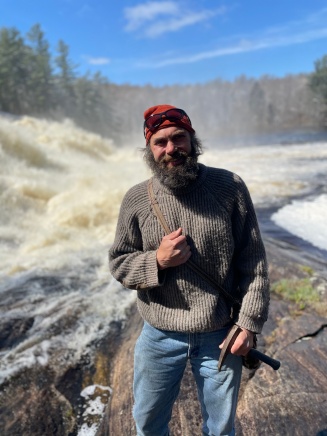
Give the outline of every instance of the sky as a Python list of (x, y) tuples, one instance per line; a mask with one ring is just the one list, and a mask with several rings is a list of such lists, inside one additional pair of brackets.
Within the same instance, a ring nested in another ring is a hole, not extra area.
[(290, 74), (309, 73), (314, 71), (314, 63), (327, 53), (327, 0), (231, 0), (227, 1), (203, 0), (142, 0), (0, 0), (0, 27), (16, 27), (24, 37), (34, 24), (39, 23), (50, 45), (51, 53), (55, 56), (58, 40), (63, 40), (69, 47), (70, 60), (76, 65), (76, 73), (80, 75), (98, 71), (111, 82), (118, 84), (165, 86), (164, 85), (205, 83), (209, 81), (219, 79), (231, 81), (243, 75), (254, 78), (265, 75), (280, 77)]

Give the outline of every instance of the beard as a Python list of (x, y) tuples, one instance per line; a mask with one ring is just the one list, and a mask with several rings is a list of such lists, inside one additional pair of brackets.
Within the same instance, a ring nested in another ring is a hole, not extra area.
[[(161, 183), (171, 189), (177, 189), (186, 187), (197, 178), (198, 170), (198, 158), (193, 148), (190, 154), (177, 150), (171, 155), (163, 157), (159, 162), (155, 161), (153, 154), (149, 146), (147, 146), (144, 155), (144, 159), (145, 161), (152, 171), (155, 177), (159, 179)], [(173, 160), (181, 160), (180, 164), (174, 167), (174, 166), (168, 168), (167, 164)]]

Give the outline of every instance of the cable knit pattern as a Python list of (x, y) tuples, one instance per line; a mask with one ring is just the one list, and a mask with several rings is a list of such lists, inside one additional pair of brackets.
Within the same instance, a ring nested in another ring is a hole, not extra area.
[[(268, 315), (269, 297), (269, 285), (266, 256), (252, 202), (248, 190), (240, 177), (226, 170), (207, 167), (200, 164), (199, 174), (196, 180), (186, 188), (171, 191), (154, 177), (153, 186), (157, 200), (171, 230), (182, 228), (191, 248), (192, 259), (229, 293), (236, 299), (242, 300), (241, 309), (235, 322), (240, 326), (259, 334)], [(119, 216), (115, 240), (109, 251), (109, 262), (112, 275), (127, 288), (136, 289), (138, 294), (138, 308), (142, 317), (149, 323), (158, 329), (186, 332), (197, 332), (214, 331), (230, 323), (231, 303), (203, 279), (185, 265), (158, 271), (156, 259), (156, 252), (164, 235), (164, 231), (153, 212), (147, 190), (147, 180), (131, 188), (124, 197)]]

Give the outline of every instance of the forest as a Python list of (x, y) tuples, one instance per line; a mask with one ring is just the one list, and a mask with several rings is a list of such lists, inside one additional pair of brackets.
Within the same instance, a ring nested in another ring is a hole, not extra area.
[(0, 111), (18, 115), (29, 115), (61, 121), (68, 118), (84, 128), (112, 138), (118, 142), (139, 138), (142, 133), (143, 112), (146, 107), (160, 103), (171, 104), (185, 108), (201, 136), (205, 134), (207, 139), (221, 138), (241, 135), (276, 133), (300, 129), (321, 129), (327, 126), (326, 106), (327, 98), (327, 56), (317, 60), (311, 74), (290, 75), (280, 78), (267, 75), (257, 79), (241, 76), (233, 81), (226, 81), (219, 78), (210, 82), (199, 84), (156, 87), (150, 86), (115, 85), (99, 73), (78, 75), (77, 68), (70, 59), (68, 45), (59, 39), (56, 49), (56, 57), (50, 54), (51, 50), (40, 24), (35, 24), (24, 38), (16, 28), (0, 28)]

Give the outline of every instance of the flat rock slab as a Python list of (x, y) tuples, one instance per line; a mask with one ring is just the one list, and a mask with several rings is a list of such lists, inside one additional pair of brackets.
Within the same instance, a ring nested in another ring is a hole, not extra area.
[(237, 416), (237, 434), (246, 436), (255, 435), (280, 435), (301, 436), (316, 435), (320, 432), (325, 430), (327, 435), (327, 336), (326, 319), (307, 313), (295, 319), (285, 317), (275, 332), (276, 342), (266, 350), (267, 354), (271, 355), (281, 361), (282, 365), (278, 371), (274, 371), (263, 364), (256, 372), (254, 377), (248, 381), (238, 405)]

